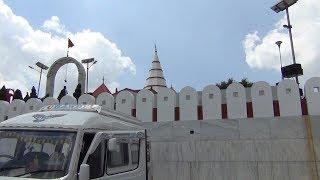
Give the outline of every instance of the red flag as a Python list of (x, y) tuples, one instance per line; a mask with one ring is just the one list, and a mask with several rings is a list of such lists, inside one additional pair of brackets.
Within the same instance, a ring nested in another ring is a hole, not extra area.
[(68, 48), (70, 48), (74, 46), (73, 42), (68, 38)]

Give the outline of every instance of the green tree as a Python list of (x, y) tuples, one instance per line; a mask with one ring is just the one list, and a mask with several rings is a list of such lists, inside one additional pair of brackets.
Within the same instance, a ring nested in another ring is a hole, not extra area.
[(40, 99), (42, 101), (48, 97), (49, 97), (49, 94), (46, 94), (45, 96)]
[(18, 89), (17, 88), (14, 92), (13, 97), (13, 99), (18, 99), (23, 100), (22, 94), (20, 90)]
[(34, 86), (32, 86), (31, 93), (30, 94), (30, 98), (38, 98), (38, 96), (36, 90)]
[(26, 102), (29, 100), (27, 99), (30, 99), (29, 93), (27, 91), (27, 93), (23, 100)]
[(239, 83), (243, 85), (245, 88), (250, 87), (252, 87), (253, 83), (248, 80), (247, 78), (243, 78)]
[[(222, 82), (215, 84), (221, 89), (227, 89), (228, 86), (233, 83), (236, 82), (233, 78), (230, 78), (226, 81), (220, 81)], [(245, 88), (250, 87), (254, 84), (247, 79), (248, 78), (243, 78), (239, 83), (243, 85)]]
[(230, 78), (226, 81), (221, 81), (221, 82), (216, 84), (216, 86), (217, 86), (221, 89), (227, 89), (228, 86), (234, 82), (235, 82), (233, 78)]
[(5, 100), (6, 88), (4, 85), (0, 90), (0, 100)]
[(81, 84), (78, 84), (76, 87), (75, 92), (73, 94), (74, 97), (78, 100), (78, 99), (81, 95), (82, 94), (81, 89)]
[(63, 86), (65, 87), (61, 90), (57, 99), (60, 101), (63, 96), (67, 95), (67, 93), (66, 86)]

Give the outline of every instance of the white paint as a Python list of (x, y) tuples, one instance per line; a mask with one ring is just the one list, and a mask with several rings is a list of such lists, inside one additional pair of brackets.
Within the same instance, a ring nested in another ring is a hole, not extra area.
[(28, 99), (25, 105), (24, 112), (26, 113), (38, 111), (42, 106), (42, 101), (40, 99), (36, 98), (32, 98)]
[(136, 117), (143, 122), (152, 122), (153, 118), (152, 119), (153, 110), (154, 98), (155, 98), (154, 94), (150, 91), (146, 89), (142, 89), (144, 90), (139, 91), (136, 98), (136, 111), (137, 115)]
[(305, 90), (305, 96), (307, 101), (308, 109), (308, 114), (311, 115), (320, 115), (320, 77), (313, 77), (306, 81), (304, 88)]
[(295, 81), (289, 79), (285, 79), (278, 84), (277, 89), (277, 94), (279, 103), (280, 111), (280, 116), (298, 116), (302, 114), (301, 108), (301, 104), (300, 99), (299, 90), (298, 86)]
[(179, 98), (180, 116), (180, 120), (196, 120), (198, 119), (197, 114), (197, 108), (198, 102), (197, 104), (198, 96), (196, 91), (194, 88), (187, 86), (182, 89), (179, 94)]
[(77, 104), (77, 101), (75, 97), (68, 95), (64, 96), (63, 96), (60, 101), (61, 106), (62, 105)]
[(56, 98), (50, 97), (48, 97), (44, 99), (42, 104), (44, 105), (42, 106), (55, 105), (59, 104), (59, 102)]
[(106, 107), (110, 109), (114, 109), (115, 102), (113, 101), (115, 101), (113, 96), (110, 94), (106, 92), (102, 92), (104, 93), (99, 94), (97, 98), (96, 99), (96, 104), (100, 105), (104, 107)]
[(8, 114), (8, 118), (10, 118), (20, 115), (24, 113), (25, 103), (23, 100), (18, 99), (14, 99), (10, 104)]
[(136, 108), (135, 107), (135, 99), (134, 95), (131, 92), (127, 91), (121, 91), (117, 94), (116, 99), (116, 110), (124, 113), (131, 116), (132, 114), (132, 109)]
[(251, 88), (251, 94), (253, 110), (253, 117), (273, 117), (274, 115), (273, 104), (271, 87), (268, 83), (263, 81), (259, 81), (259, 82), (254, 83), (252, 87)]
[(219, 88), (217, 86), (213, 85), (209, 85), (205, 87), (202, 92), (202, 103), (203, 115), (203, 119), (220, 119), (222, 118), (221, 105), (221, 92)]
[(158, 90), (158, 94), (156, 95), (157, 101), (157, 122), (170, 121), (174, 121), (175, 115), (174, 111), (175, 111), (176, 98), (176, 94), (172, 89), (166, 88), (159, 88)]
[[(203, 117), (205, 120), (216, 119), (221, 119), (221, 105), (225, 100), (227, 104), (228, 119), (247, 118), (246, 101), (252, 101), (254, 117), (274, 117), (272, 95), (278, 99), (280, 108), (280, 116), (298, 116), (302, 114), (299, 92), (298, 87), (294, 81), (290, 80), (285, 80), (278, 85), (274, 87), (274, 93), (278, 95), (272, 94), (272, 90), (268, 83), (262, 81), (254, 83), (251, 89), (245, 89), (240, 83), (234, 83), (229, 86), (225, 92), (214, 85), (210, 85), (205, 87), (202, 92), (197, 92), (191, 87), (186, 87), (182, 89), (178, 96), (172, 89), (166, 88), (159, 88), (158, 93), (154, 94), (146, 89), (141, 91), (136, 95), (129, 91), (120, 91), (115, 99), (111, 94), (105, 92), (99, 95), (95, 100), (93, 96), (87, 95), (82, 95), (79, 99), (79, 104), (96, 104), (109, 108), (114, 109), (116, 100), (116, 110), (131, 115), (132, 110), (136, 108), (136, 113), (137, 117), (146, 122), (151, 122), (153, 117), (153, 108), (157, 108), (157, 122), (174, 121), (175, 117), (175, 107), (180, 107), (180, 120), (197, 120), (197, 106), (202, 104), (203, 110)], [(49, 96), (42, 102), (38, 99), (31, 99), (26, 103), (16, 100), (9, 104), (7, 113), (4, 114), (6, 107), (0, 103), (0, 120), (6, 117), (13, 117), (24, 113), (36, 111), (42, 106), (59, 104), (58, 100)], [(305, 95), (307, 100), (309, 115), (320, 115), (320, 81), (320, 77), (315, 77), (308, 80), (305, 85)], [(68, 95), (62, 98), (60, 104), (77, 104), (77, 100), (73, 97)], [(247, 96), (252, 98), (246, 98), (246, 92)]]
[(10, 104), (6, 101), (0, 100), (0, 122), (1, 122), (6, 119), (8, 113), (9, 107)]
[(246, 98), (245, 89), (242, 84), (238, 83), (233, 83), (229, 85), (226, 91), (227, 106), (228, 116), (229, 119), (244, 118), (248, 117), (247, 116), (246, 103)]
[(85, 104), (83, 105), (88, 104), (90, 105), (95, 104), (95, 99), (92, 95), (88, 94), (83, 94), (79, 97), (78, 102), (79, 106), (81, 104)]
[(75, 59), (71, 57), (62, 57), (54, 62), (50, 67), (47, 74), (46, 95), (47, 94), (49, 94), (50, 97), (53, 96), (54, 88), (54, 83), (56, 75), (58, 71), (62, 66), (66, 64), (71, 63), (75, 64), (78, 70), (78, 84), (81, 84), (81, 91), (84, 92), (86, 74), (85, 70), (83, 66), (80, 62)]

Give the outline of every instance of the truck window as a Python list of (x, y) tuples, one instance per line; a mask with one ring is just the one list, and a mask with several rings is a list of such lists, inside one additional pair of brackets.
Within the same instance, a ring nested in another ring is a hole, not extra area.
[(85, 133), (83, 137), (83, 142), (80, 154), (78, 165), (78, 171), (79, 173), (80, 166), (83, 161), (86, 154), (90, 146), (95, 135), (94, 133)]
[(119, 151), (108, 151), (108, 167), (112, 168), (117, 167), (124, 166), (128, 165), (129, 161), (128, 147), (128, 143), (119, 143)]
[(88, 157), (87, 163), (90, 167), (90, 179), (92, 179), (100, 177), (104, 175), (104, 169), (105, 157), (104, 142), (101, 142), (94, 152)]
[(130, 142), (130, 143), (123, 141), (118, 142), (119, 147), (118, 151), (109, 151), (107, 148), (107, 174), (110, 175), (116, 174), (124, 172), (133, 170), (137, 168), (139, 164), (139, 149), (140, 151), (139, 145), (140, 147), (139, 139), (137, 139)]
[(130, 146), (131, 151), (132, 167), (134, 169), (138, 167), (139, 161), (139, 156), (140, 144), (139, 140), (132, 142)]

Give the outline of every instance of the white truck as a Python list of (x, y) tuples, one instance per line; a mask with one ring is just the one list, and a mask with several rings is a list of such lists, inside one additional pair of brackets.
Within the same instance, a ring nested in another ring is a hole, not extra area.
[(148, 172), (147, 165), (147, 151), (146, 130), (141, 126), (141, 122), (133, 117), (109, 109), (105, 109), (97, 105), (53, 105), (44, 107), (40, 111), (21, 115), (7, 120), (0, 124), (0, 179), (49, 179), (72, 180), (104, 179), (111, 180), (117, 179), (126, 180), (146, 180)]

